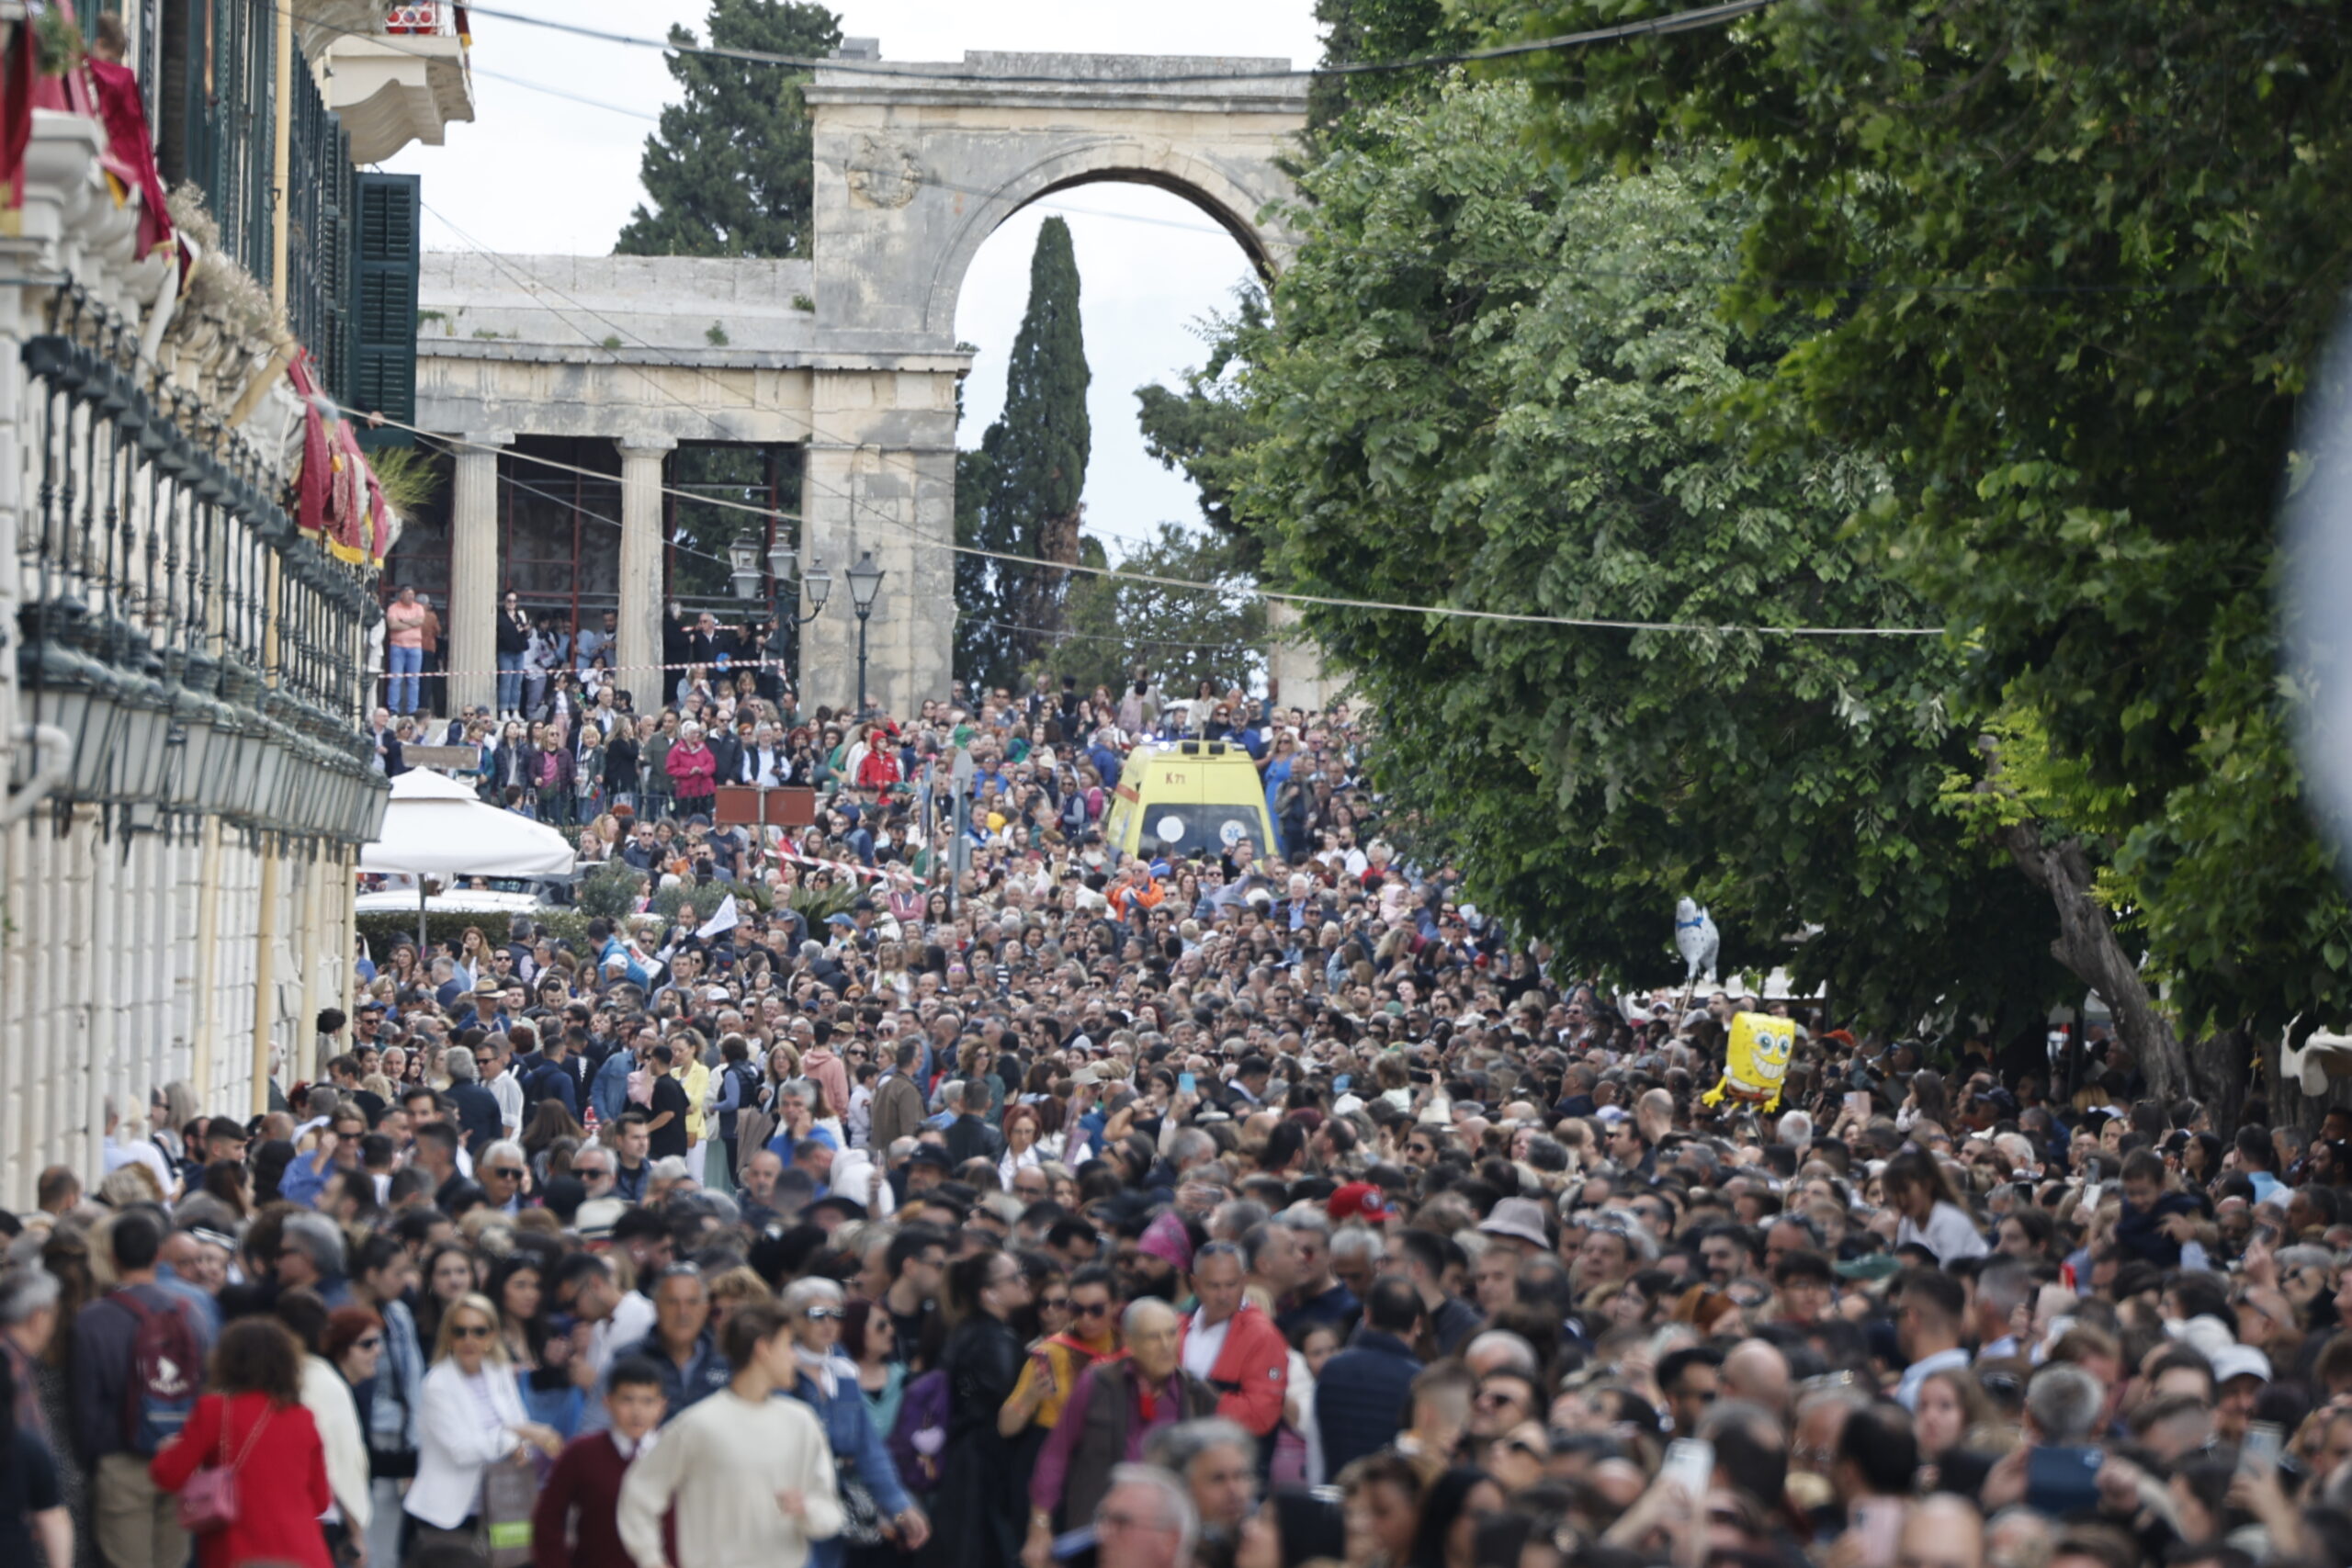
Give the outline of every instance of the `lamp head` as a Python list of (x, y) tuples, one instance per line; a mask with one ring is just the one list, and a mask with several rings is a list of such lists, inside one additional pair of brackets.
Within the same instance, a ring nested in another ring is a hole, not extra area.
[(871, 609), (876, 596), (885, 571), (872, 561), (871, 551), (862, 551), (857, 561), (847, 572), (854, 605), (862, 614)]

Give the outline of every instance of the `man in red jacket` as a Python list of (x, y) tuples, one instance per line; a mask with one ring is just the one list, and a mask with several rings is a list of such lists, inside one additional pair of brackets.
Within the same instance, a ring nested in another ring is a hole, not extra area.
[(608, 1428), (575, 1439), (565, 1448), (553, 1465), (534, 1507), (532, 1546), (536, 1568), (636, 1568), (620, 1540), (616, 1516), (624, 1475), (661, 1421), (667, 1405), (658, 1369), (643, 1357), (629, 1356), (615, 1362), (608, 1375), (605, 1400), (612, 1422)]
[(1288, 1346), (1282, 1333), (1262, 1311), (1243, 1300), (1244, 1258), (1232, 1244), (1218, 1242), (1204, 1247), (1193, 1258), (1190, 1280), (1200, 1306), (1184, 1323), (1180, 1356), (1184, 1370), (1218, 1392), (1217, 1414), (1238, 1423), (1263, 1442), (1283, 1418), (1288, 1366)]

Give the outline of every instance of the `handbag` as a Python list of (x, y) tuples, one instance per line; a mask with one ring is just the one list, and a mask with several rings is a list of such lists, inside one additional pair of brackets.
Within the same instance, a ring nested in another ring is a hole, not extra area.
[(481, 1546), (492, 1568), (523, 1568), (533, 1561), (533, 1514), (540, 1483), (537, 1461), (526, 1463), (507, 1462), (491, 1464), (484, 1469), (479, 1513), (482, 1535)]
[(228, 1461), (229, 1405), (223, 1399), (219, 1451), (221, 1463), (201, 1467), (184, 1486), (177, 1500), (178, 1524), (191, 1535), (203, 1535), (230, 1528), (238, 1521), (241, 1508), (238, 1472), (271, 1417), (267, 1407), (251, 1430), (234, 1461)]
[(852, 1547), (873, 1546), (884, 1540), (884, 1521), (871, 1488), (859, 1476), (854, 1457), (837, 1457), (837, 1485), (843, 1514), (843, 1523), (837, 1539)]

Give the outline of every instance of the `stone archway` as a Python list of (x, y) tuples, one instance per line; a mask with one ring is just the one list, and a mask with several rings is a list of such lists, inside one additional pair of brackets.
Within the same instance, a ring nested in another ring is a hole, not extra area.
[[(849, 40), (838, 66), (820, 67), (803, 92), (814, 116), (814, 315), (824, 355), (812, 365), (810, 437), (804, 467), (802, 564), (838, 571), (868, 549), (888, 575), (870, 635), (876, 697), (899, 711), (949, 686), (954, 600), (955, 381), (970, 364), (954, 341), (956, 304), (967, 266), (990, 234), (1021, 208), (1056, 191), (1101, 181), (1148, 184), (1183, 197), (1226, 228), (1264, 273), (1279, 269), (1290, 242), (1263, 214), (1294, 193), (1283, 168), (1306, 122), (1306, 83), (1278, 60), (968, 52), (962, 62), (883, 64), (871, 40)], [(840, 702), (854, 694), (855, 626), (829, 616), (804, 634), (815, 702)]]

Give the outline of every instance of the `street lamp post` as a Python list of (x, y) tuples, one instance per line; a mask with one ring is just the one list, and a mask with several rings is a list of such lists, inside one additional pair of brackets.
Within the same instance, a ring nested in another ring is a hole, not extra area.
[[(765, 551), (771, 582), (771, 617), (779, 634), (787, 624), (797, 628), (810, 624), (820, 615), (829, 597), (832, 579), (819, 558), (812, 558), (811, 568), (799, 585), (806, 588), (811, 606), (809, 614), (786, 613), (786, 595), (797, 599), (797, 591), (793, 586), (797, 565), (795, 552), (778, 531), (773, 535)], [(755, 537), (745, 536), (729, 545), (733, 588), (738, 599), (751, 599), (757, 595), (759, 547)]]
[(862, 551), (857, 561), (847, 572), (854, 608), (858, 623), (857, 684), (859, 716), (862, 719), (869, 714), (866, 682), (867, 660), (867, 624), (885, 571), (874, 563), (870, 551)]

